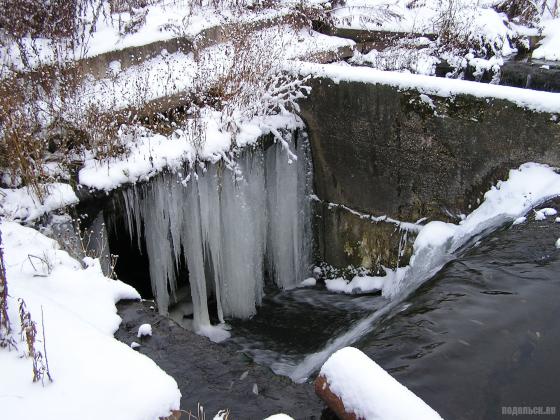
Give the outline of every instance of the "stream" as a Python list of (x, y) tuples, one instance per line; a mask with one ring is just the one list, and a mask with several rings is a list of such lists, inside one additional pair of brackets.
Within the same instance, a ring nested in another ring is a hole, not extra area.
[[(448, 264), (434, 277), (378, 321), (372, 329), (354, 344), (435, 409), (446, 419), (494, 419), (502, 417), (502, 406), (554, 406), (560, 417), (560, 326), (558, 322), (560, 315), (560, 251), (554, 247), (560, 235), (560, 223), (555, 223), (555, 216), (539, 222), (529, 215), (527, 222), (497, 231)], [(288, 374), (306, 355), (321, 350), (328, 342), (386, 303), (380, 295), (343, 295), (330, 293), (321, 286), (312, 288), (278, 292), (268, 291), (256, 316), (246, 321), (233, 321), (231, 344), (235, 344), (259, 363), (270, 367), (278, 373)], [(549, 203), (557, 208), (560, 201)]]

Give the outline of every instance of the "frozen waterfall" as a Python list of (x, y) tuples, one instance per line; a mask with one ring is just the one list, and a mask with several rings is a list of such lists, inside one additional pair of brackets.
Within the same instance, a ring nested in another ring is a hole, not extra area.
[(163, 173), (149, 182), (131, 187), (122, 192), (129, 236), (140, 247), (144, 239), (149, 262), (152, 287), (160, 313), (167, 313), (170, 304), (176, 301), (179, 267), (181, 261), (186, 261), (193, 309), (193, 329), (204, 334), (204, 329), (210, 326), (208, 296), (215, 295), (219, 322), (229, 317), (246, 318), (254, 315), (263, 295), (265, 272), (280, 289), (293, 287), (307, 277), (310, 272), (312, 242), (310, 200), (311, 186), (311, 165), (308, 142), (305, 134), (294, 134), (290, 145), (298, 160), (292, 160), (289, 153), (277, 142), (264, 150), (260, 145), (237, 156), (233, 169), (222, 162), (192, 171), (187, 175)]

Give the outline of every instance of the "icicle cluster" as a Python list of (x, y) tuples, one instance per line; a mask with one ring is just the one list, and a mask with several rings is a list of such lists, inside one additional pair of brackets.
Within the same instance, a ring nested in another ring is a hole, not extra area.
[(309, 275), (311, 248), (310, 183), (310, 163), (307, 139), (300, 137), (295, 148), (296, 160), (278, 143), (263, 151), (260, 147), (246, 152), (238, 158), (234, 170), (218, 164), (191, 173), (187, 181), (178, 174), (163, 173), (150, 182), (123, 191), (129, 234), (137, 237), (139, 250), (144, 236), (149, 261), (152, 286), (158, 307), (164, 314), (175, 298), (179, 261), (187, 261), (193, 308), (193, 324), (195, 331), (210, 325), (208, 310), (208, 295), (215, 294), (220, 322), (229, 317), (247, 318), (254, 314), (262, 298), (266, 272), (280, 288), (291, 288)]

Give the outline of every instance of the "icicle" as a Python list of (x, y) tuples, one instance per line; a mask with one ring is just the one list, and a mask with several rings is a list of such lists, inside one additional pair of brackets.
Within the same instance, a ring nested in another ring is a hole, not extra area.
[(221, 241), (220, 200), (219, 195), (220, 185), (218, 173), (218, 165), (211, 165), (207, 170), (206, 174), (198, 179), (201, 217), (202, 238), (204, 242), (204, 258), (211, 267), (214, 281), (213, 288), (216, 294), (218, 317), (220, 322), (224, 322), (224, 318), (222, 304), (222, 293), (223, 283), (221, 276), (223, 272), (221, 250)]
[(186, 203), (185, 210), (184, 227), (182, 237), (185, 251), (189, 268), (189, 276), (193, 306), (193, 322), (195, 331), (210, 325), (207, 302), (207, 294), (204, 267), (201, 226), (201, 215), (198, 197), (199, 195), (197, 182), (191, 182), (186, 185), (187, 197), (191, 199)]
[(260, 149), (245, 152), (231, 168), (221, 165), (211, 165), (205, 170), (199, 169), (187, 182), (174, 174), (160, 174), (147, 184), (124, 190), (123, 194), (128, 232), (131, 237), (136, 233), (139, 243), (143, 232), (149, 261), (152, 286), (160, 312), (166, 313), (170, 302), (174, 300), (180, 261), (184, 259), (187, 263), (196, 330), (206, 335), (211, 330), (207, 304), (208, 293), (215, 293), (219, 322), (229, 317), (247, 318), (253, 315), (263, 296), (265, 265), (273, 275), (273, 280), (281, 288), (292, 287), (308, 276), (311, 255), (310, 172), (309, 152), (306, 138), (300, 138), (297, 146), (292, 146), (298, 159), (292, 159), (279, 144), (264, 151)]
[(305, 139), (301, 138), (296, 151), (299, 158), (291, 163), (280, 147), (269, 148), (266, 153), (267, 165), (266, 185), (267, 189), (267, 205), (269, 214), (268, 223), (268, 246), (267, 253), (269, 266), (274, 274), (276, 284), (283, 289), (293, 287), (307, 277), (309, 269), (311, 236), (310, 231), (310, 205), (309, 201), (310, 189), (308, 159)]

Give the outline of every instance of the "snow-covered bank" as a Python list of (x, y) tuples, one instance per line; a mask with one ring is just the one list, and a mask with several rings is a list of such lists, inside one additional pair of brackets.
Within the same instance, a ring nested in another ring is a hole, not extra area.
[(367, 420), (442, 420), (441, 416), (407, 388), (401, 384), (382, 368), (358, 349), (351, 347), (346, 347), (334, 353), (325, 363), (322, 367), (319, 375), (325, 379), (330, 391), (343, 401), (345, 413), (354, 413), (357, 418)]
[(0, 188), (0, 216), (3, 216), (10, 220), (19, 220), (25, 222), (31, 221), (49, 212), (78, 203), (78, 199), (71, 186), (67, 184), (59, 183), (53, 183), (51, 184), (44, 184), (41, 186), (45, 193), (42, 202), (36, 195), (32, 188), (28, 187), (17, 188), (17, 189)]
[(423, 94), (433, 95), (447, 98), (459, 95), (470, 95), (487, 100), (498, 99), (510, 101), (520, 107), (539, 112), (560, 113), (560, 93), (552, 93), (519, 88), (453, 79), (442, 78), (389, 71), (382, 71), (374, 69), (361, 67), (350, 67), (346, 65), (334, 64), (320, 64), (300, 62), (291, 66), (290, 70), (302, 75), (330, 79), (337, 83), (342, 81), (389, 85), (402, 90), (416, 90)]
[[(36, 231), (13, 222), (2, 222), (1, 228), (10, 296), (8, 300), (9, 312), (14, 338), (18, 343), (18, 350), (0, 349), (0, 388), (2, 416), (8, 419), (32, 419), (59, 420), (80, 418), (84, 419), (153, 420), (169, 415), (171, 410), (179, 409), (180, 394), (175, 381), (158, 367), (153, 361), (112, 338), (121, 321), (117, 314), (115, 304), (119, 299), (138, 299), (139, 295), (131, 286), (103, 277), (98, 260), (87, 259), (85, 269), (65, 252), (58, 250), (58, 244)], [(39, 383), (32, 383), (32, 364), (30, 359), (21, 357), (27, 345), (19, 340), (20, 328), (17, 299), (24, 299), (33, 320), (38, 324), (37, 347), (42, 351), (45, 338), (49, 369), (54, 380), (51, 384), (45, 377), (44, 387)], [(42, 336), (42, 313), (44, 323), (45, 337)]]
[[(129, 146), (129, 155), (103, 162), (93, 158), (86, 160), (79, 174), (79, 181), (81, 185), (90, 188), (109, 191), (127, 183), (134, 183), (148, 180), (165, 169), (175, 171), (182, 168), (186, 164), (191, 164), (198, 160), (214, 163), (222, 159), (229, 161), (228, 153), (231, 149), (233, 137), (231, 133), (220, 129), (220, 112), (212, 111), (203, 119), (205, 132), (200, 135), (205, 140), (198, 151), (192, 141), (192, 136), (186, 128), (179, 128), (170, 135), (166, 136), (142, 129), (135, 139), (124, 138), (123, 142)], [(293, 114), (260, 117), (256, 117), (248, 121), (240, 122), (240, 129), (235, 138), (235, 143), (238, 148), (242, 148), (255, 144), (261, 136), (272, 133), (280, 135), (281, 130), (291, 131), (303, 127), (303, 121)]]
[[(222, 25), (234, 23), (258, 23), (288, 15), (291, 11), (287, 8), (251, 10), (246, 9), (241, 13), (233, 7), (215, 8), (206, 5), (201, 7), (185, 2), (175, 2), (164, 1), (144, 7), (137, 7), (132, 15), (129, 11), (111, 13), (111, 8), (107, 1), (104, 5), (93, 28), (89, 25), (94, 19), (94, 14), (99, 13), (88, 8), (84, 10), (85, 16), (78, 17), (85, 22), (87, 35), (72, 49), (57, 49), (51, 40), (44, 38), (23, 38), (21, 43), (27, 52), (28, 67), (36, 67), (61, 60), (68, 61), (94, 57), (102, 54), (134, 47), (139, 47), (153, 43), (179, 38), (193, 40), (204, 31)], [(7, 63), (17, 69), (27, 69), (22, 61), (17, 45), (13, 44), (3, 45), (0, 50), (6, 58)]]
[(507, 181), (501, 181), (485, 194), (483, 203), (458, 224), (433, 221), (424, 226), (415, 240), (413, 253), (409, 266), (398, 269), (399, 271), (389, 276), (383, 284), (382, 293), (387, 299), (385, 306), (358, 322), (348, 331), (330, 341), (323, 350), (306, 356), (297, 366), (282, 366), (277, 370), (283, 374), (287, 374), (295, 381), (303, 381), (319, 368), (324, 361), (334, 352), (353, 343), (365, 334), (371, 331), (379, 320), (391, 314), (403, 300), (421, 285), (432, 277), (448, 262), (475, 240), (484, 237), (506, 223), (512, 223), (535, 207), (550, 199), (560, 195), (560, 175), (550, 166), (534, 163), (526, 163), (518, 169), (511, 170)]

